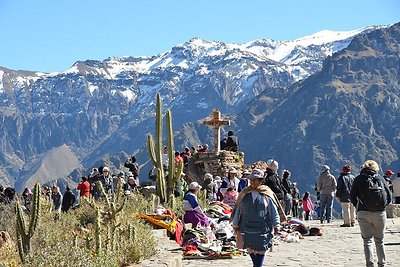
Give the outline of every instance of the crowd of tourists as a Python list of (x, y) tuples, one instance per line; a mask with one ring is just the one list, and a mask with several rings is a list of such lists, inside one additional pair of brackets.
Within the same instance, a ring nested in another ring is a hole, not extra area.
[[(248, 251), (255, 266), (261, 266), (266, 252), (270, 248), (273, 235), (278, 231), (281, 224), (289, 217), (304, 220), (318, 219), (321, 224), (331, 223), (333, 219), (332, 212), (335, 199), (341, 204), (343, 223), (340, 227), (353, 227), (358, 222), (364, 244), (364, 249), (367, 266), (373, 266), (373, 256), (372, 239), (375, 243), (378, 262), (383, 267), (386, 261), (383, 242), (386, 217), (386, 207), (391, 203), (400, 204), (400, 171), (397, 175), (397, 179), (392, 180), (393, 170), (386, 170), (384, 176), (380, 175), (379, 165), (374, 160), (369, 160), (364, 163), (359, 174), (355, 177), (352, 173), (352, 166), (344, 165), (337, 179), (332, 175), (329, 165), (323, 165), (317, 178), (315, 186), (316, 194), (315, 198), (308, 192), (300, 193), (297, 182), (292, 182), (291, 178), (292, 174), (289, 170), (283, 170), (279, 176), (279, 163), (272, 158), (266, 162), (266, 168), (262, 170), (258, 168), (239, 170), (233, 167), (228, 169), (223, 177), (206, 173), (200, 183), (194, 181), (188, 184), (184, 172), (176, 183), (175, 195), (183, 198), (184, 222), (191, 223), (193, 227), (201, 226), (205, 227), (209, 226), (210, 221), (205, 212), (200, 206), (197, 193), (202, 189), (209, 204), (217, 202), (221, 202), (232, 210), (231, 217), (231, 224), (236, 233), (237, 244)], [(132, 193), (139, 184), (139, 167), (133, 155), (124, 164), (128, 171), (111, 174), (108, 167), (93, 168), (88, 176), (81, 176), (82, 180), (76, 188), (79, 193), (79, 200), (91, 195), (96, 199), (100, 198), (103, 193), (114, 194), (120, 184), (126, 196)], [(58, 186), (49, 187), (43, 187), (42, 194), (52, 202), (52, 208), (56, 213), (67, 212), (76, 206), (77, 198), (68, 185), (63, 194)], [(175, 163), (183, 162), (185, 165), (193, 154), (207, 152), (207, 146), (198, 146), (190, 148), (185, 147), (183, 152), (175, 152)], [(13, 188), (0, 188), (0, 203), (10, 204), (19, 196)], [(21, 196), (24, 210), (29, 213), (33, 200), (33, 194), (31, 189), (25, 188)], [(164, 168), (168, 165), (167, 152), (165, 148), (163, 158)], [(232, 148), (233, 152), (237, 147), (238, 142), (235, 138), (236, 148)], [(234, 133), (229, 133), (228, 137), (232, 137)]]

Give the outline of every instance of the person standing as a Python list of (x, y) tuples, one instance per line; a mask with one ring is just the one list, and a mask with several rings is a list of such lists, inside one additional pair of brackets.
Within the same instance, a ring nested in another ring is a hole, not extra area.
[(300, 192), (298, 188), (297, 187), (297, 182), (293, 182), (292, 185), (291, 191), (292, 199), (292, 212), (293, 217), (297, 218), (299, 216), (298, 212), (298, 208), (300, 196)]
[(139, 179), (140, 169), (135, 156), (132, 156), (131, 158), (127, 160), (124, 164), (124, 167), (128, 168), (129, 170), (133, 175), (135, 180), (137, 180)]
[(352, 204), (350, 200), (350, 191), (353, 185), (354, 177), (351, 173), (351, 165), (346, 165), (342, 167), (342, 172), (339, 177), (337, 182), (337, 186), (336, 197), (339, 199), (343, 213), (343, 217), (344, 223), (340, 227), (347, 227), (354, 226), (355, 222), (355, 208)]
[(228, 172), (227, 177), (225, 177), (223, 178), (221, 186), (219, 190), (223, 197), (224, 197), (229, 187), (235, 190), (236, 191), (238, 191), (239, 184), (240, 182), (239, 178), (237, 178), (238, 172), (234, 167), (230, 167), (228, 170)]
[(80, 199), (81, 199), (85, 197), (89, 197), (90, 193), (90, 183), (88, 182), (88, 178), (85, 176), (81, 176), (82, 182), (78, 184), (77, 189), (80, 193), (79, 192)]
[(302, 204), (303, 210), (305, 213), (305, 220), (310, 220), (310, 215), (312, 211), (313, 213), (314, 207), (313, 203), (310, 197), (310, 193), (309, 192), (305, 192), (302, 200)]
[(74, 194), (71, 190), (69, 186), (67, 186), (66, 189), (66, 191), (63, 196), (62, 200), (61, 211), (64, 212), (68, 212), (68, 210), (74, 206), (76, 199), (75, 195)]
[(51, 197), (53, 205), (53, 209), (56, 213), (56, 217), (54, 218), (57, 218), (58, 214), (61, 212), (62, 200), (63, 197), (58, 186), (53, 186), (52, 191), (52, 195)]
[(272, 246), (271, 240), (278, 229), (280, 223), (286, 220), (285, 216), (278, 200), (273, 192), (268, 186), (262, 185), (264, 174), (263, 170), (253, 169), (251, 175), (248, 177), (250, 181), (250, 186), (245, 188), (240, 194), (231, 214), (231, 221), (236, 234), (237, 240), (238, 248), (245, 248), (249, 254), (255, 267), (262, 267), (264, 260), (266, 251)]
[(385, 179), (388, 185), (390, 190), (391, 190), (391, 191), (393, 195), (393, 186), (391, 178), (394, 173), (392, 170), (389, 169), (385, 171), (384, 179)]
[(292, 197), (291, 192), (292, 184), (290, 180), (291, 176), (291, 172), (287, 170), (285, 170), (283, 171), (282, 184), (286, 191), (286, 193), (283, 200), (283, 204), (284, 210), (286, 215), (290, 215), (292, 208)]
[(386, 208), (391, 202), (391, 192), (383, 177), (379, 175), (379, 167), (378, 163), (372, 160), (366, 160), (362, 166), (362, 169), (360, 173), (354, 180), (350, 193), (350, 199), (353, 205), (357, 207), (357, 217), (363, 241), (366, 266), (374, 266), (374, 259), (372, 241), (374, 239), (378, 261), (378, 266), (385, 266), (386, 262), (386, 258), (384, 244), (384, 236), (386, 220)]
[(244, 170), (242, 174), (242, 178), (241, 176), (239, 184), (238, 189), (239, 194), (245, 187), (249, 186), (249, 181), (248, 176), (252, 173), (248, 170)]
[(284, 201), (283, 200), (287, 192), (286, 191), (278, 174), (277, 173), (279, 166), (278, 162), (276, 160), (270, 159), (267, 162), (267, 167), (264, 179), (263, 181), (263, 185), (267, 185), (276, 195), (280, 201)]
[(393, 190), (394, 203), (396, 204), (400, 204), (400, 172), (398, 173), (397, 174), (397, 178), (392, 182)]
[(336, 190), (337, 184), (335, 177), (330, 173), (330, 167), (324, 164), (321, 168), (321, 173), (317, 180), (317, 189), (320, 193), (320, 222), (323, 223), (326, 218), (327, 223), (331, 223), (332, 219), (332, 210), (333, 206), (334, 194)]

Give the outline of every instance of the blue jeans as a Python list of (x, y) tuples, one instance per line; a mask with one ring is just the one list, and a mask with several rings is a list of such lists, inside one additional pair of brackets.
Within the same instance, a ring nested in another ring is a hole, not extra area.
[(385, 266), (386, 262), (384, 246), (384, 235), (386, 220), (386, 211), (378, 212), (359, 211), (357, 214), (357, 217), (364, 245), (364, 251), (366, 262), (366, 266), (374, 266), (374, 257), (372, 243), (372, 238), (374, 238), (375, 245), (378, 259), (378, 266), (382, 267)]
[(334, 193), (330, 193), (332, 194), (320, 194), (320, 219), (321, 223), (324, 221), (325, 217), (328, 222), (331, 222), (332, 218), (332, 210), (334, 197)]

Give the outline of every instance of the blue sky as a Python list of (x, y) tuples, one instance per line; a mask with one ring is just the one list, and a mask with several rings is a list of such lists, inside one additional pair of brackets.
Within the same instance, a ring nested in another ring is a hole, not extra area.
[(230, 43), (242, 43), (261, 38), (279, 40), (290, 40), (314, 33), (321, 30), (334, 30), (341, 31), (352, 30), (370, 25), (384, 25), (400, 22), (400, 0), (337, 0), (333, 1), (313, 0), (274, 0), (249, 0), (245, 1), (227, 0), (177, 0), (173, 1), (135, 0), (70, 0), (66, 1), (44, 0), (0, 0), (0, 66), (17, 70), (29, 70), (50, 72), (66, 70), (78, 60), (94, 59), (102, 60), (112, 56), (151, 56), (167, 50), (194, 37)]

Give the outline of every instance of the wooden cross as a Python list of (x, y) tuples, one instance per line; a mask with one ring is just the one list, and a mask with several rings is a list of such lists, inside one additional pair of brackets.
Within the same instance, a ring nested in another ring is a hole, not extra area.
[(213, 109), (212, 116), (212, 118), (208, 120), (204, 120), (203, 123), (204, 124), (210, 126), (212, 126), (214, 129), (214, 151), (216, 155), (218, 155), (220, 150), (220, 127), (227, 125), (230, 125), (230, 121), (228, 120), (222, 120), (220, 111), (217, 109)]

